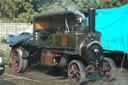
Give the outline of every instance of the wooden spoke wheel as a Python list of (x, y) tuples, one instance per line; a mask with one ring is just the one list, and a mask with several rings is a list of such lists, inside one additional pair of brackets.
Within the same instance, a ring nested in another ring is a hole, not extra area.
[(85, 68), (82, 62), (78, 60), (72, 60), (69, 65), (68, 68), (68, 74), (70, 81), (71, 79), (72, 84), (77, 85), (79, 85), (85, 82), (85, 76), (86, 78), (85, 73)]
[(107, 58), (107, 57), (103, 59), (103, 62), (100, 68), (101, 68), (99, 72), (99, 74), (104, 81), (110, 81), (115, 77), (116, 73), (116, 66), (114, 62), (111, 58)]

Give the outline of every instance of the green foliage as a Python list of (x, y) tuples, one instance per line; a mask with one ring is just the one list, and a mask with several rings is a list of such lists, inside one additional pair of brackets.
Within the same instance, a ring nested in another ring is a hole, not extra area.
[(42, 4), (42, 8), (41, 6), (39, 10), (43, 13), (44, 13), (48, 11), (53, 10), (55, 8), (54, 4), (47, 3), (43, 5)]
[(27, 22), (25, 23), (29, 22), (32, 22), (33, 20), (33, 16), (37, 14), (36, 12), (32, 13), (26, 12), (28, 13), (22, 13), (18, 15), (18, 18), (16, 18), (15, 17), (14, 22)]
[(40, 4), (39, 12), (40, 11), (43, 13), (50, 11), (56, 11), (59, 7), (61, 11), (62, 8), (64, 7), (60, 5), (64, 3), (65, 3), (69, 6), (72, 6), (79, 10), (86, 10), (89, 4), (90, 5), (96, 5), (98, 8), (100, 4), (100, 0), (55, 0), (57, 1), (61, 1), (58, 6), (57, 2), (48, 2), (51, 0), (46, 0), (48, 1), (43, 2), (41, 6)]
[(6, 23), (8, 23), (13, 22), (13, 18), (1, 18), (1, 22)]
[(127, 3), (128, 3), (128, 0), (101, 0), (101, 3), (100, 8), (112, 8), (121, 6)]
[(47, 3), (43, 5), (39, 8), (39, 11), (42, 13), (44, 13), (52, 11), (60, 11), (62, 7), (57, 5), (58, 4), (53, 4)]
[(0, 4), (0, 7), (2, 18), (12, 18), (12, 21), (10, 22), (32, 22), (33, 18), (34, 15), (38, 13), (36, 12), (39, 12), (38, 8), (39, 6), (39, 1), (41, 0), (2, 0)]
[[(2, 19), (5, 18), (4, 20), (8, 22), (32, 22), (33, 16), (38, 13), (45, 13), (51, 11), (59, 11), (64, 9), (64, 8), (56, 3), (59, 1), (63, 1), (61, 0), (1, 0), (0, 7), (0, 12), (1, 16), (0, 16)], [(76, 8), (76, 9), (83, 10), (87, 10), (88, 5), (94, 5), (98, 8), (109, 8), (118, 7), (123, 5), (127, 3), (128, 3), (128, 0), (62, 0), (68, 3), (68, 5), (70, 5)], [(9, 21), (10, 20), (12, 21)]]
[(88, 0), (91, 2), (87, 5), (94, 5), (98, 8), (99, 8), (102, 0)]
[(75, 3), (74, 6), (78, 9), (84, 9), (84, 10), (88, 8), (89, 5), (94, 5), (98, 8), (100, 5), (100, 0), (77, 0), (73, 2)]
[[(74, 6), (75, 8), (77, 8), (77, 9), (83, 9), (83, 8), (86, 9), (87, 8), (87, 2), (83, 1), (83, 0), (72, 1), (72, 0), (64, 0), (63, 2), (61, 2), (58, 4), (58, 2), (55, 2), (53, 1), (53, 2), (48, 2), (52, 0), (48, 0), (42, 3), (42, 5), (41, 4), (39, 10), (41, 13), (49, 12), (49, 11), (60, 11), (63, 10), (65, 8), (61, 5), (64, 2), (65, 3), (69, 6)], [(56, 1), (59, 1), (59, 0), (56, 0)], [(61, 0), (60, 0), (61, 1)]]
[(80, 10), (83, 9), (87, 9), (88, 4), (87, 6), (87, 0), (83, 1), (85, 0), (77, 0), (73, 2), (74, 7)]
[(8, 51), (4, 51), (0, 49), (0, 57), (1, 55), (5, 64), (11, 66), (11, 65), (10, 52)]
[(15, 17), (18, 10), (18, 7), (17, 9), (16, 5), (13, 0), (1, 0), (0, 6), (1, 16), (4, 17), (11, 18)]
[[(19, 14), (17, 15), (17, 18), (14, 19), (15, 22), (32, 22), (33, 20), (33, 16), (38, 13), (36, 11), (39, 11), (37, 10), (37, 6), (38, 6), (37, 2), (39, 2), (39, 0), (15, 0), (15, 3), (18, 5), (18, 8), (19, 8)], [(36, 3), (36, 4), (35, 4)], [(37, 4), (37, 5), (36, 4)]]

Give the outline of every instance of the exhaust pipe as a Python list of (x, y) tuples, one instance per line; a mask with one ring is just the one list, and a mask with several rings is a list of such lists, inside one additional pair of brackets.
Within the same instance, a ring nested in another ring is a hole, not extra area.
[(90, 33), (95, 32), (95, 6), (90, 6), (88, 7), (89, 19), (89, 32), (92, 32)]

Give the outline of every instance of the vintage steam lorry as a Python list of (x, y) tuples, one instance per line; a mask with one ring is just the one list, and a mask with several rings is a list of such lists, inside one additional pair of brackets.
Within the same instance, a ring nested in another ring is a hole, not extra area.
[[(82, 19), (83, 26), (78, 22), (77, 17), (76, 15), (69, 11), (65, 11), (55, 12), (38, 15), (34, 16), (33, 26), (34, 24), (33, 31), (33, 39), (28, 39), (18, 43), (14, 45), (9, 45), (12, 47), (11, 54), (12, 65), (13, 69), (17, 72), (23, 72), (27, 69), (29, 65), (34, 63), (35, 62), (41, 63), (39, 64), (44, 64), (49, 66), (63, 68), (61, 69), (68, 67), (68, 74), (69, 78), (73, 84), (78, 85), (86, 81), (86, 75), (92, 75), (98, 72), (103, 80), (108, 81), (112, 80), (115, 77), (116, 69), (114, 61), (110, 58), (106, 57), (103, 56), (103, 51), (102, 46), (99, 41), (100, 39), (101, 34), (100, 33), (95, 31), (95, 15), (96, 15), (95, 11), (95, 7), (91, 6), (90, 6), (87, 11), (81, 11), (84, 15), (88, 16), (89, 20), (89, 26), (87, 26), (87, 21), (84, 19)], [(24, 38), (28, 36), (29, 36), (29, 34), (26, 34)]]

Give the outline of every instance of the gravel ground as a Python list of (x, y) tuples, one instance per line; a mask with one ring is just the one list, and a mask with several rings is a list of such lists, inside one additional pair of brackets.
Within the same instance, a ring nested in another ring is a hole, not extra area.
[[(0, 85), (73, 85), (70, 82), (69, 78), (68, 80), (67, 72), (63, 71), (54, 71), (50, 69), (52, 68), (49, 68), (41, 66), (36, 66), (38, 67), (34, 67), (30, 69), (31, 70), (24, 73), (17, 73), (12, 70), (12, 68), (8, 67), (6, 67), (5, 73), (1, 76), (0, 77)], [(128, 85), (128, 71), (125, 69), (123, 69), (121, 73), (118, 73), (115, 79), (114, 79), (110, 82), (105, 82), (101, 80), (98, 74), (94, 75), (91, 77), (89, 77), (93, 80), (89, 80), (89, 78), (84, 85)], [(119, 72), (120, 68), (117, 68), (117, 72)]]

